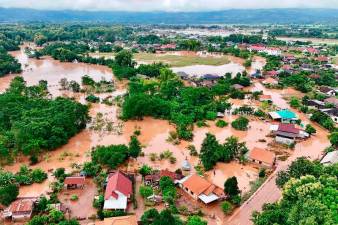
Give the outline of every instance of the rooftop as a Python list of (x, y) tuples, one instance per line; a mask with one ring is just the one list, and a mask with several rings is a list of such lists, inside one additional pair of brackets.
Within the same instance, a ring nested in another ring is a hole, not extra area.
[(85, 177), (81, 176), (75, 176), (77, 177), (73, 176), (75, 177), (66, 177), (64, 181), (64, 184), (69, 185), (84, 185), (85, 183)]
[(113, 197), (117, 197), (117, 195), (114, 191), (118, 191), (126, 196), (131, 195), (132, 193), (132, 184), (131, 180), (122, 173), (123, 172), (118, 171), (112, 175), (108, 180), (108, 181), (105, 193), (105, 198), (106, 200), (110, 198), (111, 196)]
[(256, 160), (272, 165), (274, 163), (275, 159), (275, 154), (273, 152), (263, 149), (255, 147), (249, 152), (249, 158)]

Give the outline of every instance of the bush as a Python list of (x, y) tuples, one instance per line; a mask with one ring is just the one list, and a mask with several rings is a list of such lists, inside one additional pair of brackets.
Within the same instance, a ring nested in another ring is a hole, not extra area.
[(152, 195), (153, 193), (153, 189), (149, 186), (140, 186), (139, 191), (140, 195), (144, 198), (146, 198)]
[(222, 120), (217, 120), (216, 125), (218, 127), (222, 128), (227, 126), (228, 124), (226, 121)]
[(215, 120), (217, 117), (217, 113), (212, 111), (207, 111), (206, 114), (206, 119), (209, 120)]
[(78, 200), (78, 196), (74, 194), (74, 195), (71, 196), (70, 200), (73, 201), (77, 201)]
[(259, 171), (259, 177), (262, 178), (266, 176), (266, 169), (265, 168), (261, 168)]
[(233, 124), (231, 124), (234, 129), (244, 131), (248, 129), (249, 120), (245, 117), (242, 116), (238, 118), (231, 123)]
[(100, 100), (100, 98), (96, 96), (92, 95), (90, 95), (85, 98), (86, 100), (87, 101), (93, 103), (98, 103)]
[(223, 201), (225, 202), (222, 202), (221, 207), (223, 212), (227, 215), (231, 214), (233, 207), (231, 203), (227, 201)]

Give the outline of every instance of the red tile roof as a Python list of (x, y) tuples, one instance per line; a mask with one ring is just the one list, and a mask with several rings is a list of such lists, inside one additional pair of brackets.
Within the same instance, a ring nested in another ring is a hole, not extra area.
[(85, 183), (85, 177), (81, 176), (76, 176), (78, 177), (66, 177), (64, 181), (64, 184), (69, 185), (84, 185)]
[(128, 196), (132, 194), (132, 184), (131, 180), (122, 173), (119, 171), (118, 171), (112, 175), (108, 180), (108, 181), (105, 193), (105, 198), (106, 200), (112, 197), (116, 198), (117, 196), (116, 191), (117, 191), (125, 195), (126, 196)]
[(22, 198), (20, 199), (15, 200), (17, 201), (12, 202), (10, 206), (9, 207), (9, 211), (13, 213), (31, 212), (33, 210), (34, 202), (37, 199), (29, 198)]
[(278, 130), (278, 131), (283, 132), (291, 133), (295, 134), (299, 134), (299, 129), (296, 128), (294, 124), (285, 124), (281, 123), (280, 125), (279, 123)]
[(205, 179), (195, 174), (193, 174), (186, 180), (182, 183), (183, 187), (184, 187), (191, 191), (195, 194), (198, 195), (203, 194), (208, 195), (212, 193), (217, 194), (215, 195), (221, 196), (223, 193), (223, 189), (211, 183)]

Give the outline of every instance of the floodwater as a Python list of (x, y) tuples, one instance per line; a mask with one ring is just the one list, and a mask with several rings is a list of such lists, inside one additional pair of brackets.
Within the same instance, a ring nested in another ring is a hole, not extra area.
[[(69, 173), (76, 164), (80, 164), (90, 160), (90, 149), (98, 145), (127, 144), (136, 129), (141, 131), (139, 139), (143, 146), (143, 151), (145, 155), (134, 160), (130, 160), (125, 169), (133, 172), (144, 163), (158, 169), (168, 169), (172, 171), (181, 167), (183, 160), (188, 159), (192, 166), (192, 172), (195, 172), (194, 166), (198, 164), (199, 159), (190, 155), (186, 147), (192, 143), (199, 151), (206, 133), (210, 132), (214, 134), (220, 143), (224, 143), (225, 139), (233, 135), (239, 138), (240, 142), (245, 142), (249, 150), (254, 147), (267, 148), (271, 138), (267, 137), (270, 124), (250, 117), (250, 129), (246, 131), (236, 131), (230, 126), (223, 128), (218, 128), (213, 121), (208, 122), (209, 127), (194, 128), (194, 139), (191, 143), (183, 141), (176, 146), (167, 141), (170, 131), (174, 131), (175, 127), (167, 121), (155, 119), (147, 117), (142, 120), (122, 122), (117, 117), (119, 109), (117, 106), (109, 106), (102, 104), (91, 104), (90, 115), (94, 118), (100, 112), (104, 118), (116, 124), (121, 123), (121, 134), (105, 131), (97, 131), (87, 128), (71, 138), (67, 144), (55, 150), (43, 154), (41, 161), (31, 168), (42, 168), (49, 173), (49, 179), (43, 183), (20, 187), (20, 196), (34, 196), (49, 192), (49, 184), (52, 180), (51, 171), (64, 166)], [(57, 86), (60, 79), (64, 77), (80, 82), (82, 76), (87, 74), (97, 80), (104, 76), (107, 80), (113, 79), (113, 75), (110, 69), (103, 66), (90, 65), (79, 63), (62, 63), (49, 58), (38, 60), (26, 58), (23, 50), (11, 53), (22, 63), (27, 65), (22, 74), (29, 85), (37, 84), (40, 79), (47, 80), (50, 85), (49, 89), (53, 96), (66, 95), (74, 95), (70, 93), (59, 91)], [(228, 177), (236, 176), (240, 187), (243, 192), (249, 190), (249, 183), (257, 178), (258, 169), (249, 164), (243, 165), (236, 162), (230, 163), (218, 163), (213, 170), (207, 172), (206, 178), (221, 187)], [(315, 159), (329, 144), (326, 131), (314, 124), (317, 134), (313, 137), (296, 145), (295, 152), (288, 161), (279, 163), (277, 169), (286, 168), (287, 164), (298, 156), (305, 155)], [(274, 175), (264, 188), (268, 191), (260, 192), (256, 195), (259, 200), (250, 202), (251, 208), (243, 208), (233, 217), (234, 224), (250, 224), (249, 218), (253, 209), (259, 210), (263, 202), (277, 200), (281, 194), (274, 184)], [(291, 89), (281, 90), (267, 89), (255, 80), (254, 88), (258, 88), (266, 94), (270, 94), (275, 104), (281, 108), (289, 108), (287, 102), (284, 98), (288, 95), (298, 95), (299, 93)], [(198, 203), (206, 214), (209, 224), (216, 225), (224, 224), (225, 218), (218, 204), (213, 204), (207, 207)], [(96, 187), (88, 184), (83, 191), (91, 194), (72, 205), (74, 211), (79, 210), (80, 203), (86, 207), (91, 215), (92, 195), (96, 194)], [(176, 163), (170, 163), (167, 159), (151, 161), (150, 156), (153, 152), (158, 154), (166, 150), (170, 150), (176, 159)], [(4, 168), (14, 172), (18, 171), (21, 164), (29, 164), (27, 157), (20, 156), (15, 163)], [(13, 74), (0, 78), (0, 91), (4, 91), (14, 76)], [(115, 96), (125, 93), (126, 82), (120, 82), (116, 92), (109, 94)], [(146, 207), (140, 206), (136, 211), (137, 217), (141, 216)], [(257, 59), (253, 67), (262, 67), (265, 63), (261, 60)], [(79, 101), (84, 103), (84, 93), (73, 96)], [(230, 123), (238, 116), (225, 116), (224, 120)], [(305, 115), (298, 113), (302, 120), (309, 122)], [(234, 101), (237, 105), (241, 105), (243, 100)], [(141, 179), (137, 177), (137, 186), (141, 184)], [(235, 67), (240, 68), (238, 61)], [(63, 202), (69, 203), (66, 197)], [(79, 211), (79, 216), (83, 215)], [(227, 72), (223, 71), (222, 75)]]

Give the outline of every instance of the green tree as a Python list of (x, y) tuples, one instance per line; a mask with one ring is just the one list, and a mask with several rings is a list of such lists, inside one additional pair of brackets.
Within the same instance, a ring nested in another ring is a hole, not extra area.
[(149, 186), (140, 186), (139, 191), (140, 195), (144, 198), (146, 198), (152, 195), (153, 193), (153, 189)]
[(217, 160), (217, 159), (215, 156), (215, 154), (221, 147), (216, 138), (213, 134), (207, 133), (205, 138), (203, 141), (202, 146), (200, 152), (200, 158), (205, 169), (208, 170), (212, 169), (215, 164), (216, 164)]
[(115, 63), (120, 66), (123, 67), (132, 67), (136, 64), (135, 63), (133, 60), (133, 56), (132, 52), (131, 52), (127, 50), (122, 50), (116, 54), (115, 59)]
[(139, 172), (143, 177), (152, 173), (152, 168), (150, 166), (146, 165), (142, 165), (142, 166), (139, 170)]
[(309, 133), (311, 135), (315, 133), (316, 133), (316, 129), (310, 124), (307, 124), (305, 130), (305, 132)]
[(334, 132), (329, 135), (329, 139), (332, 145), (336, 147), (338, 146), (338, 132)]
[(140, 143), (137, 138), (137, 136), (132, 136), (130, 137), (129, 148), (129, 155), (134, 158), (137, 158), (141, 152), (142, 149)]
[(207, 225), (207, 221), (203, 220), (198, 216), (194, 215), (195, 216), (189, 216), (187, 222), (187, 224), (185, 225)]
[(222, 210), (225, 214), (230, 214), (232, 211), (233, 207), (231, 203), (227, 201), (223, 201), (225, 202), (222, 202), (221, 206)]
[(243, 131), (248, 129), (249, 120), (246, 118), (242, 116), (238, 118), (231, 123), (232, 127), (236, 129), (237, 130), (241, 130)]
[(224, 193), (230, 197), (230, 198), (239, 194), (240, 192), (239, 187), (238, 189), (238, 185), (237, 178), (234, 176), (229, 178), (225, 181), (224, 186)]

